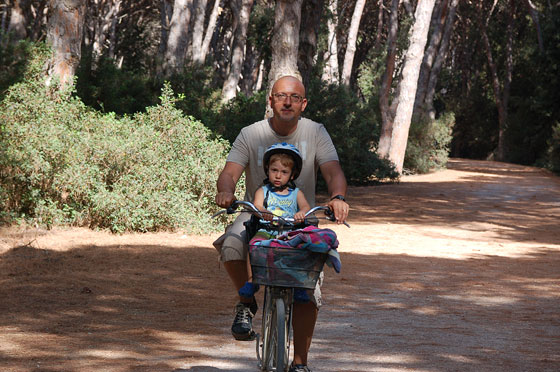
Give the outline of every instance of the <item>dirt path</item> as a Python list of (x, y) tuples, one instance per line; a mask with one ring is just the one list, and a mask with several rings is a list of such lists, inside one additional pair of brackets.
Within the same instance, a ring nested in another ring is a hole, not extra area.
[[(309, 362), (314, 371), (560, 371), (560, 179), (533, 168), (498, 163), (452, 160), (449, 170), (429, 175), (404, 177), (400, 184), (349, 189), (352, 229), (330, 225), (339, 235), (343, 269), (340, 275), (328, 270), (324, 290), (327, 303), (321, 311)], [(223, 268), (219, 266), (211, 242), (217, 235), (196, 237), (173, 234), (133, 234), (118, 236), (81, 229), (49, 231), (0, 229), (0, 372), (130, 372), (255, 371), (254, 343), (233, 342), (229, 334), (234, 297)]]

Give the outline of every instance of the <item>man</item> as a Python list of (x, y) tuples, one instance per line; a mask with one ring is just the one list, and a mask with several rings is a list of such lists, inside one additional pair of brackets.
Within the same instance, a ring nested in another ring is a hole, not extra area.
[[(294, 76), (284, 76), (277, 80), (273, 86), (269, 100), (274, 114), (271, 119), (258, 122), (242, 129), (232, 146), (225, 165), (217, 181), (216, 203), (223, 208), (228, 207), (235, 199), (235, 186), (244, 171), (246, 175), (246, 190), (245, 199), (251, 201), (256, 190), (262, 183), (265, 176), (262, 164), (263, 153), (270, 145), (280, 142), (286, 142), (294, 145), (301, 151), (303, 159), (302, 171), (296, 183), (308, 200), (311, 206), (315, 206), (315, 189), (318, 168), (325, 179), (331, 199), (328, 205), (333, 211), (338, 223), (343, 223), (348, 215), (348, 205), (344, 199), (347, 187), (346, 179), (340, 166), (337, 154), (331, 139), (323, 125), (300, 117), (307, 104), (304, 85)], [(227, 272), (237, 291), (247, 282), (246, 256), (247, 252), (243, 222), (249, 218), (249, 214), (241, 214), (219, 239), (214, 244), (218, 250)], [(308, 372), (307, 358), (321, 301), (319, 284), (315, 291), (312, 301), (304, 304), (294, 304), (293, 313), (294, 357), (290, 372)], [(236, 317), (232, 326), (232, 333), (237, 340), (253, 339), (252, 320), (257, 308), (254, 298), (240, 297), (240, 301), (236, 307)]]

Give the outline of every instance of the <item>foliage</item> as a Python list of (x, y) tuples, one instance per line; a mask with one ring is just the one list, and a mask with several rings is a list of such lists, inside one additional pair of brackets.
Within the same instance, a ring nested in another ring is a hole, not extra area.
[[(14, 44), (11, 43), (7, 43), (0, 48), (0, 99), (2, 98), (9, 87), (22, 79), (25, 69), (27, 59), (28, 60), (32, 47), (32, 43), (25, 41), (21, 41)], [(8, 36), (0, 34), (0, 43), (7, 41)]]
[(555, 173), (560, 174), (560, 123), (557, 123), (555, 127), (553, 128), (553, 132), (548, 144), (547, 158), (548, 162), (546, 165)]
[(155, 84), (149, 76), (136, 71), (126, 70), (118, 68), (113, 61), (105, 58), (101, 58), (95, 70), (91, 70), (91, 55), (85, 55), (82, 58), (77, 74), (76, 92), (85, 104), (93, 108), (106, 112), (114, 112), (118, 114), (132, 114), (145, 111), (147, 107), (157, 103), (158, 99), (158, 93), (161, 88), (161, 84)]
[[(538, 7), (541, 11), (540, 18), (544, 49), (540, 50), (537, 41), (536, 28), (528, 14), (526, 7), (518, 7), (515, 19), (513, 54), (513, 73), (508, 108), (507, 125), (505, 133), (506, 161), (530, 165), (549, 166), (554, 126), (560, 119), (560, 111), (557, 104), (560, 93), (559, 69), (560, 63), (560, 7), (547, 8), (542, 2)], [(498, 138), (498, 124), (497, 109), (483, 43), (478, 36), (477, 21), (462, 16), (458, 21), (452, 49), (454, 54), (451, 64), (441, 75), (439, 89), (448, 91), (444, 101), (447, 109), (456, 113), (456, 120), (453, 135), (452, 156), (484, 159), (490, 157), (496, 149)], [(503, 83), (505, 78), (506, 35), (504, 31), (509, 7), (501, 3), (493, 15), (488, 29), (494, 61), (498, 67), (499, 80)], [(467, 3), (462, 3), (459, 10), (463, 15), (472, 12)]]
[(560, 93), (560, 10), (557, 6), (542, 18), (542, 29), (544, 50), (540, 51), (534, 40), (534, 34), (528, 33), (522, 36), (527, 40), (522, 40), (524, 47), (520, 50), (515, 69), (507, 134), (509, 154), (508, 160), (518, 163), (545, 166), (554, 169), (554, 165), (557, 161), (557, 149), (558, 145), (557, 126), (560, 121), (560, 109), (558, 105), (558, 99)]
[(339, 156), (341, 165), (350, 184), (366, 184), (372, 182), (397, 179), (398, 175), (391, 164), (387, 161), (379, 158), (373, 150), (379, 138), (380, 122), (379, 116), (371, 105), (362, 103), (349, 92), (345, 87), (334, 85), (326, 85), (318, 81), (311, 83), (307, 94), (309, 102), (305, 112), (307, 117), (324, 124), (332, 138)]
[(250, 97), (242, 95), (238, 95), (228, 103), (222, 106), (217, 105), (215, 110), (207, 113), (204, 119), (205, 123), (214, 131), (231, 142), (233, 142), (242, 128), (254, 122), (262, 120), (264, 116), (266, 97), (266, 92), (262, 91)]
[(229, 146), (224, 140), (212, 139), (210, 131), (199, 122), (182, 114), (175, 106), (176, 99), (167, 84), (162, 91), (161, 104), (147, 108), (145, 113), (119, 118), (114, 113), (102, 114), (87, 107), (69, 91), (46, 90), (43, 75), (37, 73), (44, 64), (44, 54), (38, 53), (36, 58), (30, 63), (26, 80), (11, 87), (0, 107), (0, 195), (5, 202), (0, 208), (2, 215), (47, 226), (66, 224), (108, 228), (115, 232), (130, 231), (152, 231), (166, 229), (183, 228), (190, 232), (205, 232), (217, 227), (208, 219), (214, 208), (214, 192), (216, 179)]
[[(493, 152), (497, 143), (498, 129), (497, 122), (498, 124), (497, 112), (492, 97), (487, 94), (487, 87), (482, 80), (487, 76), (483, 73), (478, 79), (471, 82), (471, 87), (467, 92), (463, 92), (463, 96), (454, 96), (458, 91), (448, 97), (446, 101), (447, 109), (455, 113), (455, 123), (453, 130), (451, 148), (451, 156), (458, 157), (480, 159), (487, 159)], [(458, 76), (450, 76), (446, 74), (442, 74), (442, 81), (447, 78), (454, 79)], [(460, 81), (456, 80), (451, 84), (456, 84), (461, 85)], [(454, 89), (460, 89), (457, 85)]]
[(451, 134), (455, 119), (453, 113), (447, 113), (435, 120), (425, 120), (413, 121), (411, 124), (404, 162), (404, 168), (415, 173), (427, 173), (434, 170), (445, 168), (448, 160), (449, 149), (452, 138)]

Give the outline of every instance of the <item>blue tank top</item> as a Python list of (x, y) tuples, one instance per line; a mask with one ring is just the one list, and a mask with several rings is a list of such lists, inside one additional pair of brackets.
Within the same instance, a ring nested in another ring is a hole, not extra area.
[(289, 193), (285, 195), (280, 195), (273, 191), (272, 190), (269, 184), (262, 186), (266, 203), (265, 207), (270, 211), (276, 216), (285, 217), (293, 217), (298, 210), (297, 197), (299, 190), (298, 188), (293, 189), (289, 189)]

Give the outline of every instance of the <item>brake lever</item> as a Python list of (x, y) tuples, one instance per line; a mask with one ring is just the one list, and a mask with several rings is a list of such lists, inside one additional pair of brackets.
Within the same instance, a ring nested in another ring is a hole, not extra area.
[(231, 205), (230, 206), (225, 209), (227, 210), (225, 210), (227, 214), (234, 214), (236, 211), (238, 207), (237, 203), (235, 206), (233, 204)]
[(215, 213), (211, 218), (214, 218), (224, 213), (228, 214), (228, 215), (236, 213), (236, 211), (239, 205), (234, 202), (230, 206)]
[[(334, 215), (334, 212), (329, 208), (324, 211), (325, 214), (327, 219), (333, 222), (336, 222), (336, 219)], [(350, 225), (345, 221), (342, 223), (349, 228), (350, 228)]]

